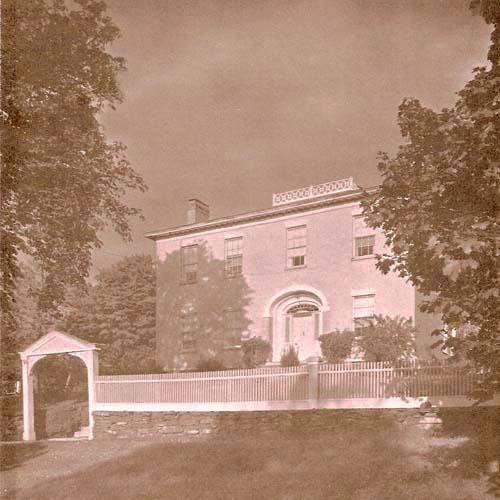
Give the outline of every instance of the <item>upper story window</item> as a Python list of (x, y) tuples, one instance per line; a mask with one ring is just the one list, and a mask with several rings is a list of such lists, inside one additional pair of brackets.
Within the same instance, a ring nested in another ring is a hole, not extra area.
[(354, 250), (354, 257), (374, 256), (375, 236), (373, 233), (373, 229), (367, 226), (363, 216), (357, 216), (353, 218)]
[(181, 314), (180, 320), (181, 342), (183, 352), (195, 351), (197, 347), (197, 339), (198, 323), (197, 314), (193, 312)]
[(287, 267), (290, 268), (305, 266), (306, 262), (307, 234), (305, 225), (301, 226), (293, 227), (287, 229)]
[(181, 277), (182, 283), (196, 283), (198, 276), (198, 245), (189, 245), (181, 248)]
[(225, 239), (225, 273), (227, 277), (232, 277), (237, 276), (242, 274), (242, 259), (243, 261), (242, 244), (243, 242), (242, 237), (236, 237), (236, 238)]
[(355, 252), (354, 256), (357, 257), (372, 255), (374, 254), (374, 249), (375, 237), (373, 234), (368, 236), (361, 236), (355, 238)]

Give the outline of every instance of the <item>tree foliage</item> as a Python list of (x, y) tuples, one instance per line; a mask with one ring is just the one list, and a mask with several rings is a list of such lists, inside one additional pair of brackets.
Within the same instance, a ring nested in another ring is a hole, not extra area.
[(354, 338), (354, 332), (347, 330), (342, 331), (335, 331), (323, 334), (319, 338), (322, 354), (328, 363), (338, 363), (342, 362), (351, 355)]
[(21, 274), (18, 278), (12, 308), (12, 313), (17, 320), (15, 325), (8, 321), (3, 321), (1, 332), (0, 367), (0, 379), (2, 386), (2, 390), (12, 387), (15, 382), (21, 380), (21, 363), (18, 353), (26, 348), (49, 330), (53, 325), (52, 318), (37, 307), (37, 295), (40, 285), (39, 273), (25, 263), (21, 267)]
[(485, 376), (485, 387), (500, 389), (500, 91), (500, 3), (496, 0), (473, 1), (471, 6), (479, 11), (487, 23), (493, 24), (487, 67), (474, 68), (474, 78), (460, 91), (454, 107), (437, 112), (425, 107), (417, 99), (405, 99), (399, 107), (398, 122), (405, 141), (394, 157), (381, 153), (379, 167), (383, 180), (380, 189), (362, 204), (370, 226), (383, 229), (390, 252), (378, 257), (378, 267), (385, 273), (392, 269), (410, 280), (428, 297), (423, 306), (423, 311), (440, 313), (449, 329), (471, 325), (475, 328), (466, 336), (447, 336), (446, 345), (454, 347), (453, 352), (474, 361)]
[(127, 188), (146, 189), (142, 179), (131, 167), (124, 156), (125, 147), (120, 143), (107, 141), (97, 119), (98, 113), (122, 100), (116, 76), (125, 68), (123, 59), (107, 53), (105, 48), (119, 36), (119, 30), (106, 15), (104, 2), (96, 0), (33, 0), (27, 1), (5, 0), (2, 7), (2, 91), (1, 114), (4, 122), (2, 131), (1, 214), (1, 304), (4, 315), (11, 316), (15, 284), (20, 272), (18, 261), (21, 253), (32, 256), (40, 267), (43, 281), (39, 291), (39, 307), (44, 310), (52, 310), (63, 301), (66, 287), (82, 284), (89, 271), (92, 250), (102, 245), (98, 234), (108, 223), (123, 237), (129, 237), (129, 218), (139, 212), (120, 201)]
[(288, 367), (299, 366), (300, 362), (298, 353), (294, 347), (295, 346), (289, 346), (286, 351), (283, 352), (280, 359), (280, 365), (283, 367)]
[(155, 271), (151, 256), (137, 255), (125, 258), (111, 267), (100, 272), (96, 278), (96, 284), (90, 287), (87, 296), (76, 293), (72, 294), (64, 319), (59, 326), (62, 330), (99, 345), (100, 369), (101, 373), (149, 373), (155, 369), (154, 355), (155, 351), (155, 302), (156, 284)]
[(416, 330), (412, 325), (411, 320), (398, 316), (394, 318), (380, 315), (376, 315), (369, 323), (369, 325), (360, 329), (357, 338), (357, 344), (364, 354), (364, 360), (370, 362), (395, 361), (412, 359), (415, 355), (415, 344)]
[(252, 338), (246, 339), (241, 342), (243, 354), (243, 363), (246, 368), (255, 368), (264, 365), (269, 358), (272, 350), (270, 342), (260, 337), (250, 337)]
[(157, 298), (157, 330), (158, 340), (157, 349), (158, 361), (165, 370), (184, 370), (196, 367), (198, 361), (214, 357), (221, 361), (227, 368), (239, 368), (243, 363), (243, 354), (241, 349), (235, 348), (245, 337), (251, 322), (247, 314), (252, 292), (243, 275), (227, 278), (225, 260), (214, 258), (209, 247), (204, 243), (197, 246), (197, 261), (196, 284), (184, 284), (181, 270), (182, 252), (178, 249), (157, 260), (158, 293)]
[(203, 358), (199, 360), (194, 370), (194, 371), (198, 372), (221, 371), (228, 370), (224, 364), (221, 360), (214, 356), (207, 358)]

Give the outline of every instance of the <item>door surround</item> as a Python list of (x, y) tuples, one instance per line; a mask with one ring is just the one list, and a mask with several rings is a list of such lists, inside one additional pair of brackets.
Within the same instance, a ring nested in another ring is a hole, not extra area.
[[(326, 300), (320, 292), (309, 287), (295, 287), (292, 289), (283, 290), (280, 294), (275, 295), (269, 305), (269, 316), (272, 317), (272, 359), (273, 363), (279, 362), (284, 349), (287, 348), (286, 336), (286, 318), (290, 310), (310, 309), (318, 312), (318, 336), (323, 332), (324, 312), (329, 310)], [(312, 347), (312, 352), (308, 352), (306, 357), (301, 358), (299, 351), (299, 358), (301, 362), (305, 362), (310, 355), (316, 356), (320, 356), (320, 350), (319, 341), (315, 340)]]

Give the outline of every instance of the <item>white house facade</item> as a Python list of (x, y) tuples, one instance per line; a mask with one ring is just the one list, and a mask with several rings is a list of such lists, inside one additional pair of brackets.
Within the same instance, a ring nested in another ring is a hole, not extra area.
[(241, 356), (241, 341), (256, 336), (269, 340), (272, 347), (271, 361), (279, 362), (281, 355), (292, 345), (298, 353), (301, 361), (320, 354), (319, 336), (323, 333), (360, 327), (376, 314), (411, 318), (418, 328), (420, 321), (427, 329), (438, 323), (418, 311), (419, 298), (413, 286), (393, 273), (384, 275), (376, 268), (375, 254), (384, 252), (384, 235), (368, 227), (361, 214), (360, 202), (367, 193), (358, 188), (351, 178), (273, 195), (273, 206), (265, 210), (210, 220), (208, 206), (199, 200), (190, 200), (186, 225), (175, 228), (150, 232), (147, 236), (155, 241), (158, 269), (157, 292), (157, 355), (160, 366), (171, 369), (191, 368), (203, 357), (218, 356), (228, 365), (237, 366)]

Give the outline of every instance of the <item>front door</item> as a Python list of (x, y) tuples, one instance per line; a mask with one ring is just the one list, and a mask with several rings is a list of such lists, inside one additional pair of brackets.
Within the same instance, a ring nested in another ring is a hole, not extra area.
[(292, 324), (292, 341), (295, 345), (298, 351), (300, 360), (303, 361), (312, 356), (318, 355), (318, 345), (317, 334), (319, 325), (318, 323), (319, 319), (318, 312), (303, 311), (293, 313), (291, 318)]
[(308, 312), (300, 312), (292, 315), (292, 341), (297, 347), (300, 359), (304, 359), (308, 345), (310, 342), (310, 338), (314, 333), (314, 327), (312, 313)]

